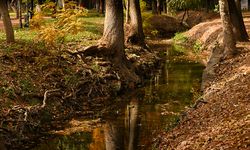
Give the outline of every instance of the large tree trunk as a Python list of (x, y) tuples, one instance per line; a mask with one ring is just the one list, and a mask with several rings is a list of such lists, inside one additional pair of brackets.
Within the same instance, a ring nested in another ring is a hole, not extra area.
[(130, 18), (129, 31), (128, 37), (126, 38), (126, 42), (132, 44), (136, 44), (141, 46), (145, 46), (144, 39), (144, 35), (142, 25), (142, 19), (141, 15), (140, 6), (139, 0), (128, 0), (129, 2), (129, 14)]
[(236, 50), (236, 42), (232, 28), (233, 27), (230, 19), (229, 10), (229, 5), (228, 1), (231, 1), (229, 0), (220, 0), (220, 14), (222, 22), (223, 30), (223, 41), (222, 45), (224, 49), (224, 57), (229, 57), (235, 54)]
[(230, 13), (230, 17), (233, 27), (232, 25), (233, 29), (233, 32), (237, 41), (248, 41), (249, 38), (245, 27), (242, 15), (241, 10), (239, 10), (235, 2), (235, 0), (228, 0), (229, 11)]
[(85, 48), (84, 55), (86, 56), (90, 55), (94, 55), (102, 57), (109, 58), (110, 60), (115, 66), (118, 70), (120, 77), (124, 79), (127, 83), (131, 83), (138, 82), (139, 80), (137, 75), (129, 68), (131, 65), (128, 61), (125, 55), (124, 44), (124, 30), (123, 21), (124, 23), (123, 16), (123, 5), (122, 0), (106, 0), (106, 6), (104, 26), (104, 31), (103, 36), (100, 41), (98, 46), (93, 46), (86, 49)]
[(6, 35), (6, 40), (8, 43), (13, 42), (14, 42), (14, 33), (11, 21), (8, 10), (7, 1), (8, 0), (1, 0), (0, 3), (0, 13), (2, 16), (3, 21)]
[(232, 24), (230, 18), (229, 11), (228, 0), (221, 0), (219, 1), (220, 9), (220, 14), (222, 22), (223, 31), (219, 36), (213, 47), (210, 47), (211, 53), (211, 55), (207, 64), (207, 66), (203, 73), (202, 82), (202, 90), (205, 90), (210, 84), (212, 80), (213, 82), (216, 73), (215, 71), (220, 61), (227, 58), (231, 58), (236, 52), (236, 40), (235, 40), (232, 28)]
[(112, 56), (112, 55), (117, 57), (117, 60), (121, 60), (124, 56), (125, 58), (124, 47), (124, 39), (123, 20), (123, 9), (122, 0), (106, 0), (106, 9), (104, 25), (104, 31), (103, 36), (101, 40), (101, 44), (106, 46), (105, 47), (110, 50), (110, 56)]

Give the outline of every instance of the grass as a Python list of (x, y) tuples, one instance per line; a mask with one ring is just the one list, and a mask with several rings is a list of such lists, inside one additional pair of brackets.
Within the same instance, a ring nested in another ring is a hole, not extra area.
[[(74, 42), (78, 42), (77, 43), (85, 46), (96, 43), (97, 40), (101, 38), (102, 35), (104, 18), (103, 16), (93, 12), (91, 13), (89, 13), (88, 16), (80, 18), (80, 20), (83, 26), (81, 30), (76, 34), (75, 35), (69, 34), (66, 37), (65, 44)], [(36, 42), (36, 37), (39, 33), (40, 32), (36, 30), (32, 30), (28, 28), (18, 29), (20, 28), (14, 28), (15, 36), (16, 41), (21, 41), (27, 43), (34, 44), (32, 43)], [(5, 41), (5, 34), (4, 32), (0, 30), (0, 49), (1, 48), (5, 42), (1, 42), (1, 41)], [(55, 20), (55, 19), (50, 18), (46, 18), (46, 24), (48, 24), (48, 25), (56, 21)]]

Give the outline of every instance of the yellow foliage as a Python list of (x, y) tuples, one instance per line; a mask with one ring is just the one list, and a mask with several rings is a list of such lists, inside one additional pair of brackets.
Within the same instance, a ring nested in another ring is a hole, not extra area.
[(42, 40), (46, 45), (51, 46), (56, 46), (56, 44), (64, 42), (65, 38), (68, 34), (77, 34), (80, 29), (81, 31), (82, 25), (79, 18), (79, 17), (83, 16), (87, 14), (86, 10), (81, 10), (73, 9), (75, 10), (70, 10), (60, 11), (62, 12), (56, 15), (57, 20), (52, 24), (47, 25), (43, 26), (42, 27), (39, 34), (37, 38), (40, 40)]
[(48, 3), (43, 3), (45, 4), (41, 5), (42, 10), (45, 11), (51, 11), (51, 12), (55, 9), (56, 5), (56, 3), (52, 2), (46, 2)]
[(42, 25), (44, 25), (45, 21), (44, 17), (43, 17), (42, 13), (35, 13), (35, 14), (31, 20), (30, 23), (30, 28), (33, 29), (41, 29)]

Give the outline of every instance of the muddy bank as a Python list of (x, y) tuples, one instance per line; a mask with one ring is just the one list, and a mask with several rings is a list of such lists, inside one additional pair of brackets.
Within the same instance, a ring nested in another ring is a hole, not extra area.
[[(138, 85), (143, 83), (135, 83), (127, 82), (125, 77), (120, 76), (119, 71), (108, 59), (90, 56), (86, 57), (68, 47), (61, 51), (45, 50), (37, 45), (32, 45), (20, 42), (16, 44), (16, 49), (8, 51), (4, 47), (0, 52), (1, 69), (0, 86), (0, 98), (1, 114), (0, 119), (1, 123), (0, 132), (1, 142), (9, 149), (26, 149), (43, 139), (39, 137), (46, 135), (49, 130), (54, 129), (61, 129), (67, 126), (69, 120), (73, 117), (79, 116), (85, 118), (99, 118), (115, 105), (113, 101), (110, 101), (110, 97), (114, 97), (125, 93), (127, 89), (135, 89)], [(142, 81), (151, 75), (154, 68), (158, 67), (161, 60), (156, 54), (144, 49), (137, 48), (135, 49), (125, 49), (129, 62), (134, 70)]]

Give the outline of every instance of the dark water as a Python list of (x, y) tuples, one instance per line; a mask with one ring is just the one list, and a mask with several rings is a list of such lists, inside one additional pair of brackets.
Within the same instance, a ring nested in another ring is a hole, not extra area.
[(93, 150), (101, 150), (110, 149), (108, 150), (125, 149), (133, 150), (142, 149), (153, 149), (155, 145), (151, 142), (159, 130), (169, 130), (175, 126), (178, 122), (180, 113), (188, 106), (192, 104), (193, 100), (199, 97), (199, 91), (203, 67), (200, 64), (180, 61), (170, 61), (166, 58), (166, 63), (158, 73), (148, 82), (147, 86), (137, 90), (122, 99), (128, 101), (127, 105), (122, 108), (116, 108), (118, 109), (113, 111), (120, 115), (110, 116), (105, 122), (105, 123), (97, 127), (92, 132), (81, 132), (66, 136), (61, 136), (52, 140), (50, 140), (38, 146), (35, 150), (78, 150), (92, 149)]

